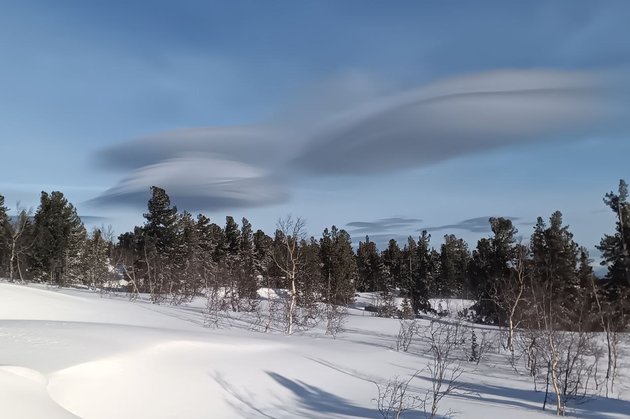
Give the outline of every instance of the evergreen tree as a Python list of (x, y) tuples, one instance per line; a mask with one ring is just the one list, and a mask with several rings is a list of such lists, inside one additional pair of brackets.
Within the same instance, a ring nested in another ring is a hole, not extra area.
[(357, 276), (357, 267), (350, 235), (344, 229), (338, 230), (333, 226), (331, 230), (334, 244), (334, 275), (335, 279), (334, 286), (334, 296), (332, 302), (338, 305), (346, 305), (353, 301)]
[(256, 301), (258, 287), (257, 282), (255, 250), (251, 223), (244, 217), (241, 224), (240, 245), (239, 270), (238, 293), (240, 298), (244, 298), (251, 302)]
[(441, 246), (439, 272), (436, 282), (436, 287), (435, 291), (437, 295), (442, 298), (447, 297), (462, 297), (464, 292), (468, 288), (467, 273), (467, 268), (470, 255), (466, 243), (461, 239), (456, 238), (453, 234), (443, 236), (445, 241)]
[(171, 264), (174, 270), (173, 274), (174, 278), (171, 293), (171, 297), (175, 303), (178, 303), (190, 300), (204, 285), (204, 281), (202, 277), (202, 261), (201, 240), (199, 233), (197, 222), (189, 212), (185, 211), (177, 218), (177, 230), (174, 260), (171, 260)]
[(101, 229), (95, 228), (87, 238), (84, 243), (84, 248), (82, 252), (81, 268), (83, 272), (83, 282), (88, 285), (95, 287), (102, 288), (110, 277), (109, 264), (109, 254), (110, 244), (103, 234)]
[(489, 219), (493, 236), (489, 238), (483, 238), (478, 241), (477, 247), (473, 252), (468, 268), (471, 290), (476, 300), (474, 307), (478, 319), (490, 323), (495, 323), (503, 317), (498, 299), (502, 290), (506, 283), (513, 274), (512, 270), (515, 265), (517, 255), (515, 237), (518, 231), (513, 225), (511, 220), (499, 217)]
[(402, 274), (402, 252), (396, 240), (390, 239), (388, 243), (388, 246), (382, 254), (382, 258), (383, 262), (388, 269), (390, 282), (386, 284), (389, 292), (393, 292), (400, 287), (403, 281)]
[(381, 274), (382, 270), (380, 266), (382, 262), (375, 243), (370, 240), (367, 235), (364, 242), (359, 242), (357, 253), (357, 265), (358, 269), (357, 290), (363, 292), (383, 291), (384, 283)]
[(426, 231), (423, 231), (418, 244), (412, 237), (409, 237), (407, 245), (403, 251), (403, 256), (402, 275), (404, 282), (405, 297), (409, 299), (410, 308), (414, 316), (420, 312), (426, 312), (430, 310), (429, 293), (429, 283), (431, 279), (432, 273), (429, 244), (430, 236)]
[(199, 214), (196, 221), (196, 227), (198, 242), (200, 266), (200, 281), (202, 286), (207, 289), (216, 281), (216, 268), (215, 253), (219, 243), (220, 238), (217, 234), (217, 230), (220, 231), (220, 227), (212, 223), (206, 216)]
[(303, 259), (303, 273), (298, 284), (298, 306), (303, 308), (308, 321), (312, 321), (316, 320), (317, 314), (317, 302), (321, 301), (327, 295), (326, 282), (322, 276), (322, 266), (321, 253), (319, 241), (312, 237), (308, 240), (303, 240), (301, 244)]
[(431, 249), (430, 243), (431, 235), (424, 229), (419, 238), (417, 245), (417, 263), (416, 272), (414, 278), (414, 285), (415, 293), (412, 299), (412, 304), (416, 312), (430, 310), (430, 304), (429, 300), (431, 287), (435, 282), (435, 278), (438, 271), (439, 255)]
[(614, 296), (619, 295), (622, 290), (630, 288), (630, 205), (628, 202), (628, 185), (624, 180), (620, 180), (617, 194), (610, 192), (605, 195), (604, 202), (614, 213), (616, 218), (615, 229), (615, 233), (611, 235), (606, 234), (601, 240), (598, 249), (602, 254), (602, 265), (607, 266), (608, 270), (605, 278), (609, 292)]
[(272, 255), (273, 244), (274, 240), (260, 229), (253, 234), (254, 254), (254, 269), (256, 274), (262, 281), (261, 286), (268, 286), (270, 277), (275, 267)]
[(171, 205), (170, 198), (164, 189), (154, 186), (151, 187), (152, 196), (148, 202), (148, 212), (143, 215), (146, 220), (143, 229), (147, 238), (150, 239), (156, 250), (161, 255), (167, 257), (174, 253), (176, 244), (177, 226), (177, 208)]
[(577, 266), (578, 246), (573, 240), (573, 236), (567, 226), (563, 226), (562, 215), (558, 210), (551, 215), (549, 228), (546, 226), (542, 218), (538, 218), (530, 243), (532, 258), (532, 274), (540, 294), (537, 297), (550, 320), (553, 320), (555, 325), (563, 325), (571, 328), (571, 315), (579, 303), (580, 285), (577, 273)]
[(171, 205), (170, 198), (164, 189), (152, 185), (151, 190), (152, 195), (147, 204), (148, 212), (144, 214), (145, 223), (142, 229), (141, 239), (142, 259), (146, 265), (144, 281), (148, 286), (153, 303), (158, 303), (174, 291), (177, 284), (178, 266), (174, 265), (180, 261), (176, 259), (178, 249), (177, 208)]
[(620, 180), (617, 194), (610, 192), (605, 195), (604, 202), (614, 213), (616, 218), (615, 233), (611, 235), (607, 234), (602, 238), (598, 247), (602, 255), (602, 264), (608, 268), (602, 287), (604, 291), (600, 309), (602, 317), (608, 336), (611, 331), (620, 331), (625, 329), (630, 320), (627, 314), (630, 308), (630, 208), (628, 201), (628, 186), (624, 180)]
[(330, 231), (326, 228), (320, 240), (320, 257), (322, 264), (322, 277), (326, 284), (325, 299), (327, 303), (338, 305), (348, 303), (353, 299), (355, 282), (357, 277), (357, 266), (353, 251), (349, 234), (344, 230), (339, 230), (336, 226), (332, 226)]
[(239, 227), (232, 216), (226, 216), (226, 223), (224, 229), (224, 240), (222, 244), (224, 255), (223, 259), (218, 263), (221, 270), (221, 275), (225, 278), (229, 291), (229, 297), (231, 306), (234, 311), (238, 310), (240, 306), (238, 299), (238, 286), (240, 270), (241, 232)]
[(50, 194), (41, 192), (40, 204), (34, 216), (34, 230), (35, 238), (30, 260), (31, 267), (38, 277), (62, 285), (68, 280), (79, 280), (82, 274), (80, 268), (81, 253), (86, 235), (86, 231), (73, 205), (68, 202), (61, 192), (55, 191)]

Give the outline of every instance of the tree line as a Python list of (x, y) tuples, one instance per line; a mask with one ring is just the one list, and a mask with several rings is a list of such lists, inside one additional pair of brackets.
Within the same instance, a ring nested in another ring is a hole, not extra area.
[[(305, 313), (320, 303), (336, 306), (349, 304), (357, 292), (374, 292), (381, 297), (373, 309), (380, 315), (410, 317), (431, 311), (430, 298), (468, 298), (477, 301), (467, 314), (475, 321), (504, 325), (513, 328), (527, 324), (539, 327), (540, 312), (551, 313), (556, 326), (564, 328), (587, 327), (594, 329), (618, 329), (626, 325), (630, 285), (630, 209), (626, 182), (621, 180), (617, 191), (606, 194), (603, 200), (616, 217), (614, 234), (605, 234), (598, 247), (608, 270), (603, 278), (595, 277), (587, 250), (575, 242), (559, 211), (553, 213), (547, 221), (539, 217), (528, 244), (520, 242), (513, 222), (506, 218), (489, 218), (491, 236), (480, 239), (472, 252), (465, 241), (452, 234), (445, 235), (439, 247), (433, 246), (429, 232), (423, 230), (417, 239), (411, 236), (402, 244), (392, 239), (382, 251), (366, 236), (354, 251), (349, 233), (334, 226), (325, 229), (319, 237), (307, 236), (303, 220), (286, 217), (280, 221), (272, 237), (260, 229), (255, 231), (246, 217), (239, 224), (229, 215), (222, 226), (200, 214), (195, 217), (187, 211), (178, 212), (164, 189), (152, 186), (143, 224), (115, 238), (109, 229), (96, 228), (88, 233), (73, 205), (60, 192), (41, 192), (40, 204), (34, 213), (18, 206), (16, 215), (11, 216), (0, 194), (0, 274), (12, 280), (35, 280), (61, 285), (80, 284), (101, 289), (111, 287), (117, 277), (122, 275), (130, 295), (149, 294), (153, 302), (179, 304), (199, 295), (217, 294), (221, 307), (236, 311), (251, 310), (257, 305), (259, 288), (286, 289), (287, 304)], [(402, 298), (402, 307), (394, 301)]]

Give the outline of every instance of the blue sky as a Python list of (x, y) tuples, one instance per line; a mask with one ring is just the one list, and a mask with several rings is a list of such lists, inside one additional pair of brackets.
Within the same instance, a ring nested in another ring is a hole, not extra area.
[(248, 217), (255, 226), (271, 232), (278, 217), (288, 213), (305, 218), (311, 235), (332, 224), (349, 229), (357, 242), (365, 233), (379, 239), (419, 234), (421, 228), (431, 228), (437, 245), (442, 234), (455, 233), (473, 244), (486, 233), (480, 220), (497, 215), (513, 217), (523, 235), (529, 236), (534, 219), (561, 209), (580, 243), (592, 249), (614, 221), (601, 202), (605, 192), (615, 188), (620, 178), (628, 179), (630, 46), (627, 27), (630, 4), (624, 1), (585, 2), (577, 1), (480, 2), (282, 1), (177, 1), (40, 1), (4, 1), (0, 21), (0, 135), (1, 141), (0, 190), (11, 208), (17, 202), (36, 207), (40, 190), (62, 190), (84, 215), (105, 217), (92, 222), (111, 224), (120, 233), (141, 222), (150, 184), (165, 186), (178, 207), (206, 213), (220, 224), (226, 214)]

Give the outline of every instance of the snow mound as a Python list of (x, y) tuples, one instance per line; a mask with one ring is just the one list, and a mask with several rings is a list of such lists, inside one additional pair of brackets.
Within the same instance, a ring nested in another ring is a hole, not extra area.
[(46, 388), (48, 379), (39, 372), (31, 369), (14, 366), (0, 366), (0, 409), (3, 417), (14, 419), (25, 419), (38, 418), (61, 419), (77, 418), (77, 417), (61, 407), (50, 398)]

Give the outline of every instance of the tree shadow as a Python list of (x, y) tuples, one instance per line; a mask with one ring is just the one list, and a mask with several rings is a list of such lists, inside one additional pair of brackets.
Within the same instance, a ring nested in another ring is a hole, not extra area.
[(333, 417), (345, 416), (345, 417), (368, 418), (379, 418), (381, 415), (378, 410), (355, 405), (350, 401), (312, 385), (306, 383), (300, 380), (293, 380), (277, 373), (265, 371), (276, 382), (292, 392), (297, 401), (296, 411), (288, 413), (303, 415), (310, 417), (315, 412), (322, 416)]
[[(485, 403), (508, 406), (516, 408), (543, 412), (542, 407), (544, 399), (544, 392), (531, 389), (520, 389), (502, 386), (464, 382), (457, 382), (459, 390), (451, 394), (450, 397), (461, 399), (467, 399)], [(568, 416), (578, 417), (584, 419), (603, 419), (623, 417), (630, 412), (630, 401), (593, 396), (587, 397), (570, 402), (566, 408)], [(555, 414), (555, 394), (550, 391), (546, 411), (550, 414)], [(419, 379), (431, 382), (432, 378), (417, 375)]]

